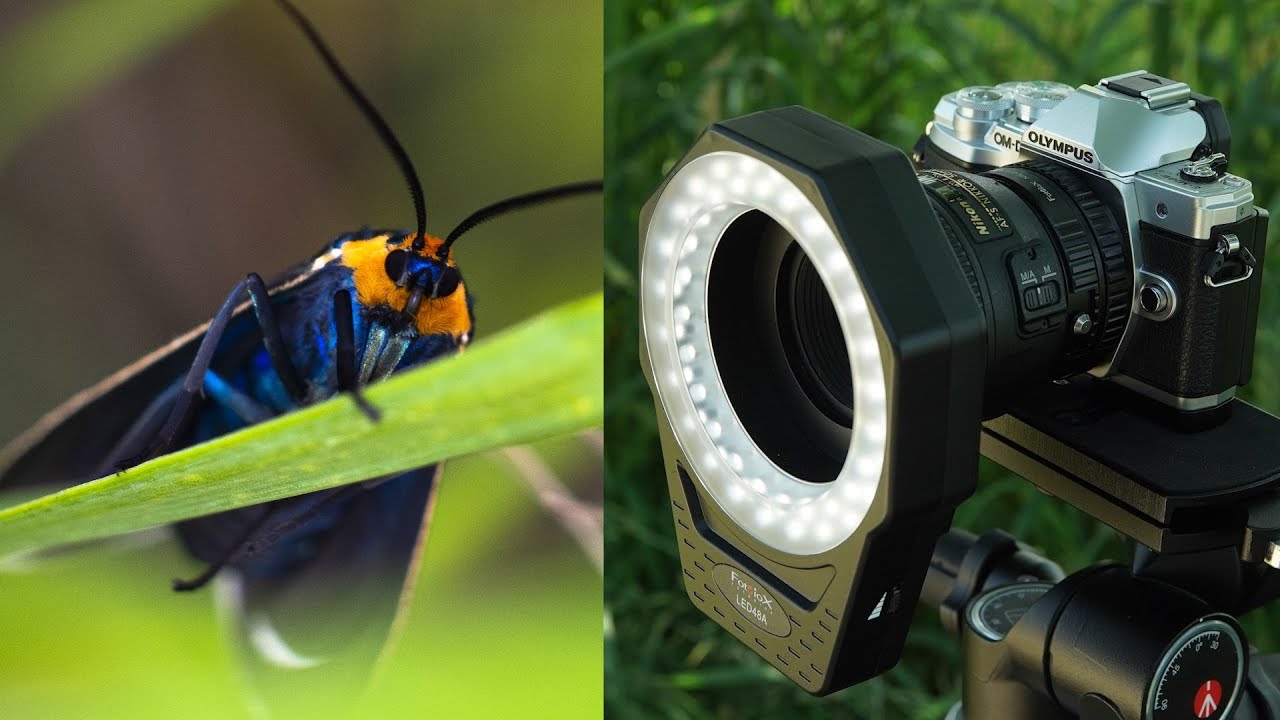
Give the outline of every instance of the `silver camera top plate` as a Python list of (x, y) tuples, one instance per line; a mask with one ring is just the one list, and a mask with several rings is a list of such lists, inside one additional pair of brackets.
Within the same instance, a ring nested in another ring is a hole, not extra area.
[(1185, 162), (1178, 162), (1138, 174), (1133, 183), (1141, 220), (1163, 229), (1206, 241), (1211, 238), (1213, 227), (1236, 222), (1249, 216), (1254, 211), (1252, 183), (1246, 179), (1229, 173), (1209, 182), (1196, 182), (1185, 179), (1182, 171), (1190, 165)]
[[(1194, 111), (1190, 100), (1155, 106), (1149, 100), (1124, 94), (1107, 87), (1108, 77), (1096, 86), (1082, 86), (1046, 113), (1026, 130), (1023, 141), (1024, 149), (1126, 182), (1130, 181), (1137, 173), (1180, 161), (1188, 160), (1205, 137), (1206, 127), (1203, 118)], [(1180, 92), (1166, 95), (1165, 99), (1184, 95)], [(1186, 84), (1176, 83), (1187, 93)]]
[(1069, 86), (1043, 81), (1005, 83), (992, 87), (969, 87), (946, 95), (938, 101), (926, 133), (935, 146), (960, 161), (976, 165), (1001, 166), (1041, 156), (1065, 162), (1121, 182), (1130, 182), (1138, 172), (1189, 159), (1206, 134), (1204, 119), (1194, 111), (1187, 84), (1163, 80), (1141, 70), (1105, 78), (1096, 85)]

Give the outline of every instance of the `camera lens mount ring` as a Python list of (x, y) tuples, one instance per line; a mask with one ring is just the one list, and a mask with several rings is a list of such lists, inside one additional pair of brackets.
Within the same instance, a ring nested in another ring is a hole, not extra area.
[[(835, 547), (857, 530), (878, 490), (884, 465), (888, 419), (884, 362), (869, 306), (854, 268), (827, 220), (802, 190), (766, 162), (745, 153), (718, 151), (692, 159), (672, 176), (654, 208), (646, 234), (642, 260), (642, 324), (655, 389), (693, 474), (731, 517), (756, 538), (784, 552), (809, 556)], [(840, 320), (854, 382), (854, 421), (843, 465), (832, 483), (810, 482), (777, 466), (744, 427), (721, 380), (718, 361), (753, 362), (747, 357), (716, 358), (707, 321), (707, 285), (712, 259), (732, 222), (755, 209), (764, 213), (790, 234), (812, 260)]]

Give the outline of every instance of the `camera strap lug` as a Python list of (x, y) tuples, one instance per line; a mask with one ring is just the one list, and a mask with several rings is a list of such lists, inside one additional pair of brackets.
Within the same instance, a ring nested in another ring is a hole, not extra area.
[(1257, 261), (1248, 248), (1243, 246), (1235, 234), (1225, 234), (1219, 237), (1216, 248), (1207, 253), (1203, 259), (1201, 265), (1204, 283), (1211, 288), (1219, 288), (1247, 280), (1252, 276)]

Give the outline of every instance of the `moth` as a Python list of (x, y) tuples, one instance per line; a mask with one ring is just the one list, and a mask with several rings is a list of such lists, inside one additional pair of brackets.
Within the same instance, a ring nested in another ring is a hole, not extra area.
[[(547, 202), (602, 191), (598, 179), (561, 185), (500, 200), (475, 211), (444, 236), (428, 234), (423, 187), (407, 151), (310, 22), (290, 0), (277, 0), (389, 151), (408, 184), (417, 222), (414, 231), (364, 229), (340, 235), (271, 281), (251, 272), (233, 287), (212, 319), (64, 403), (0, 453), (0, 489), (28, 486), (61, 486), (86, 481), (339, 395), (348, 395), (374, 423), (380, 412), (362, 396), (362, 389), (399, 371), (458, 353), (473, 339), (474, 300), (453, 253), (454, 244), (475, 226), (499, 216)], [(339, 675), (370, 665), (400, 611), (406, 582), (411, 582), (427, 529), (440, 470), (440, 465), (185, 521), (175, 527), (186, 549), (207, 566), (199, 575), (173, 581), (175, 591), (198, 591), (219, 575), (227, 574), (240, 640), (261, 666), (300, 671), (341, 656)], [(364, 655), (347, 651), (363, 642)]]

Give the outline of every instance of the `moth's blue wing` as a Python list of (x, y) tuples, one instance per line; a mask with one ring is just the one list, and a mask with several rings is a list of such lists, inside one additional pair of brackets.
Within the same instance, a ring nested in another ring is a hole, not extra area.
[(223, 619), (230, 624), (248, 682), (270, 707), (297, 707), (299, 694), (306, 693), (308, 707), (332, 710), (361, 692), (407, 605), (428, 528), (440, 470), (439, 464), (400, 475), (348, 501), (327, 531), (312, 539), (306, 562), (296, 563), (292, 557), (271, 557), (272, 552), (297, 554), (300, 544), (296, 538), (268, 549), (258, 563), (220, 576), (216, 582)]
[[(42, 485), (59, 488), (93, 479), (103, 462), (125, 435), (131, 425), (186, 372), (208, 327), (206, 322), (73, 397), (43, 417), (31, 428), (0, 450), (0, 488)], [(227, 334), (249, 336), (240, 328), (248, 329), (254, 322), (247, 302), (236, 310)], [(305, 282), (314, 272), (302, 264), (271, 291), (284, 292)]]
[(134, 420), (142, 415), (191, 364), (205, 328), (201, 327), (148, 355), (67, 401), (44, 417), (0, 452), (0, 489), (39, 485), (59, 488), (93, 479), (98, 468), (123, 438)]

